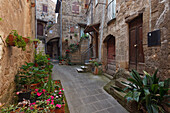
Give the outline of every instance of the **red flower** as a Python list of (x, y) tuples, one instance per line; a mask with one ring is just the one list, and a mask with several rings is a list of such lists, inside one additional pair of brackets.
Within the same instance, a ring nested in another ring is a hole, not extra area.
[(50, 58), (47, 59), (50, 60)]

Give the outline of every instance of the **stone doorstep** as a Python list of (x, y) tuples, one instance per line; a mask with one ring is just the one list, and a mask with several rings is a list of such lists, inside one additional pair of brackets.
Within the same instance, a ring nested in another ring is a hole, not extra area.
[(85, 66), (81, 66), (82, 69), (87, 69), (89, 67)]
[(111, 80), (113, 79), (113, 76), (110, 75), (106, 73), (104, 73), (102, 74)]
[(84, 70), (80, 68), (76, 68), (77, 72), (82, 73), (80, 72), (84, 72)]

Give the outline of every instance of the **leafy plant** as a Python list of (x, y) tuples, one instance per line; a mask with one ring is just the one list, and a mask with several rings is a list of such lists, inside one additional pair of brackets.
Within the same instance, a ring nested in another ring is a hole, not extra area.
[(0, 21), (2, 21), (2, 18), (0, 18)]
[[(11, 36), (12, 34), (14, 38), (14, 42), (15, 46), (19, 47), (17, 48), (22, 48), (23, 51), (27, 50), (26, 49), (26, 43), (22, 37), (23, 36), (20, 36), (16, 30), (12, 30), (10, 34)], [(6, 43), (8, 44), (9, 43), (9, 39), (7, 36)]]
[(76, 32), (74, 35), (74, 37), (77, 37), (78, 36)]
[(129, 101), (133, 100), (138, 102), (138, 106), (139, 110), (142, 106), (149, 112), (147, 113), (157, 113), (161, 112), (164, 113), (165, 111), (164, 106), (167, 105), (169, 106), (169, 104), (165, 102), (165, 99), (170, 97), (168, 96), (167, 96), (169, 85), (170, 79), (168, 79), (164, 81), (159, 81), (159, 78), (156, 76), (158, 71), (157, 69), (154, 74), (152, 76), (145, 71), (144, 70), (145, 75), (143, 79), (143, 81), (139, 74), (139, 73), (134, 70), (133, 69), (131, 74), (130, 72), (131, 78), (126, 79), (132, 83), (128, 83), (122, 82), (124, 84), (128, 86), (124, 89), (123, 90), (119, 88), (115, 87), (114, 88), (119, 91), (124, 92), (127, 90), (129, 90), (127, 94), (126, 93), (125, 98)]

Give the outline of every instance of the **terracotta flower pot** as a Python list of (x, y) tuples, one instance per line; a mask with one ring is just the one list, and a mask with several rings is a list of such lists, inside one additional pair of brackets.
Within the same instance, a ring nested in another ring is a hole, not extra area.
[(9, 41), (6, 43), (10, 46), (15, 46), (15, 45), (14, 41), (16, 37), (14, 37), (14, 36), (10, 34), (7, 38), (8, 38)]
[(35, 7), (35, 3), (31, 3), (31, 7)]
[(30, 40), (30, 39), (23, 37), (22, 37), (27, 44)]
[(31, 84), (31, 87), (29, 88), (33, 89), (37, 89), (35, 88), (40, 86), (40, 83), (34, 83), (36, 84)]
[(38, 41), (33, 41), (33, 42), (35, 46), (36, 49), (38, 46)]

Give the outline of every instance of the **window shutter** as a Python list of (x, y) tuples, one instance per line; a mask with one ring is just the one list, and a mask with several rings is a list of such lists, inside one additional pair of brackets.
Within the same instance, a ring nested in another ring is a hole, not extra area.
[(47, 12), (47, 6), (45, 5), (43, 5), (43, 12)]
[(72, 12), (78, 14), (79, 14), (79, 4), (76, 2), (75, 1), (72, 5)]

